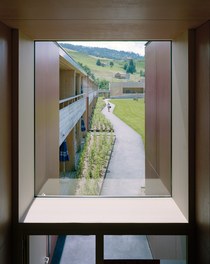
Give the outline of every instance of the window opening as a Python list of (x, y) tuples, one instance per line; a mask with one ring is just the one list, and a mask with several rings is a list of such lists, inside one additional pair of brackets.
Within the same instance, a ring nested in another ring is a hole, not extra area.
[[(171, 45), (169, 41), (136, 42), (101, 42), (41, 42), (37, 41), (35, 45), (35, 145), (36, 158), (35, 194), (39, 196), (94, 196), (98, 197), (119, 196), (143, 197), (148, 196), (170, 196), (171, 192), (171, 83)], [(105, 44), (103, 48), (95, 47)], [(144, 50), (146, 44), (146, 56)]]

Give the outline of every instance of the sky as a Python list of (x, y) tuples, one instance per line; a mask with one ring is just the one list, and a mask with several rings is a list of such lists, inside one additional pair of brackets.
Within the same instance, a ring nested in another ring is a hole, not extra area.
[(127, 51), (136, 53), (140, 55), (144, 56), (145, 52), (145, 48), (144, 46), (146, 42), (140, 41), (70, 41), (67, 42), (74, 45), (79, 45), (93, 47), (102, 47), (116, 50), (121, 51)]

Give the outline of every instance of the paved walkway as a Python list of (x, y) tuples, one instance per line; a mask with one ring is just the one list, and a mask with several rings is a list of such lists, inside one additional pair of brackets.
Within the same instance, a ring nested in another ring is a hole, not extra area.
[(145, 156), (144, 145), (140, 136), (140, 135), (122, 121), (112, 113), (114, 108), (114, 104), (110, 104), (112, 105), (109, 113), (106, 106), (102, 112), (111, 122), (113, 124), (116, 136), (116, 139), (107, 174), (102, 188), (101, 195), (133, 196), (139, 195), (143, 194), (145, 183)]
[[(113, 114), (114, 104), (109, 113), (105, 107), (103, 113), (113, 124), (116, 136), (116, 139), (108, 170), (102, 189), (101, 195), (120, 196), (134, 196), (142, 194), (141, 191), (141, 187), (144, 187), (145, 181), (145, 161), (144, 146), (141, 138), (138, 133), (137, 133)], [(152, 259), (152, 257), (147, 240), (146, 236), (105, 236), (104, 241), (104, 255), (105, 259)], [(71, 262), (73, 264), (95, 264), (95, 236), (67, 236), (60, 264), (66, 264)]]

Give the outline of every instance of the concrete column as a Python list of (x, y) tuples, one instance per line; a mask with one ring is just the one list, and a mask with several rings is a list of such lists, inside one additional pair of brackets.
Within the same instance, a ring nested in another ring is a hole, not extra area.
[[(75, 128), (73, 128), (67, 137), (66, 140), (68, 148), (69, 156), (70, 156), (70, 160), (65, 162), (65, 168), (66, 172), (69, 171), (71, 171), (75, 169), (75, 143), (74, 145), (75, 139)], [(63, 161), (60, 165), (60, 170), (62, 173), (63, 169)]]
[(75, 96), (76, 94), (76, 72), (74, 70), (70, 70), (70, 85), (69, 96)]
[(85, 119), (86, 117), (86, 129), (89, 130), (89, 97), (87, 97), (86, 100), (86, 112), (85, 115), (86, 113)]
[[(80, 119), (76, 125), (75, 129), (76, 145), (76, 152), (79, 151), (80, 151), (81, 143), (82, 134), (81, 131), (81, 121)], [(82, 79), (80, 74), (76, 74), (76, 93), (77, 95), (81, 94), (81, 85)]]
[(81, 121), (80, 118), (75, 127), (75, 131), (76, 145), (76, 152), (80, 151), (81, 143), (82, 134), (81, 131)]
[(81, 94), (81, 75), (80, 74), (76, 74), (76, 93), (77, 95)]
[[(73, 70), (61, 70), (60, 73), (60, 99), (69, 98), (67, 97), (75, 96), (76, 90), (76, 72)], [(75, 160), (76, 148), (75, 139), (76, 141), (75, 134), (75, 128), (73, 128), (69, 134), (66, 139), (67, 142), (68, 150), (70, 157), (70, 161), (66, 161), (65, 164), (65, 171), (75, 170)], [(60, 162), (60, 172), (63, 172), (64, 166), (63, 167), (63, 162)]]

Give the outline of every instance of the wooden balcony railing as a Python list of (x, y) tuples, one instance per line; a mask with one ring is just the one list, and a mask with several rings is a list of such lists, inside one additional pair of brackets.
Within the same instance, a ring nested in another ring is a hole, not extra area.
[(89, 101), (89, 106), (91, 104), (93, 100), (97, 95), (98, 91), (92, 91), (88, 93)]
[(60, 145), (61, 145), (63, 141), (74, 127), (80, 119), (86, 109), (86, 99), (82, 93), (81, 95), (75, 96), (65, 99), (59, 101), (60, 106), (59, 117), (59, 141)]
[(75, 102), (76, 101), (81, 100), (79, 99), (84, 98), (85, 94), (86, 93), (84, 93), (74, 96), (63, 99), (59, 101), (59, 105), (60, 109), (61, 109)]

